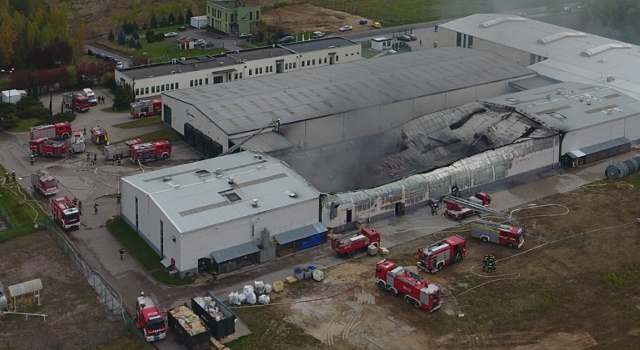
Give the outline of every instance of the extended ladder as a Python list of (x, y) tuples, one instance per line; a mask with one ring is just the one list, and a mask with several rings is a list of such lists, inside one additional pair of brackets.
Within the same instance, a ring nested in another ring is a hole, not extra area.
[(460, 198), (450, 195), (446, 195), (443, 197), (443, 201), (452, 203), (460, 205), (460, 206), (496, 216), (502, 218), (509, 220), (512, 220), (509, 214), (491, 208), (475, 202), (466, 199)]

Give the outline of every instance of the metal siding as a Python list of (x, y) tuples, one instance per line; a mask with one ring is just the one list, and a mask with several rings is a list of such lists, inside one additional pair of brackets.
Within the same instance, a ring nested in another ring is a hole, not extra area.
[(380, 113), (373, 113), (380, 110), (376, 107), (369, 108), (347, 112), (345, 113), (344, 132), (345, 138), (351, 139), (374, 134), (378, 133), (380, 130)]
[(625, 137), (633, 141), (640, 139), (640, 115), (634, 115), (634, 116), (626, 118), (625, 121), (626, 121), (625, 126)]
[(297, 122), (280, 126), (279, 132), (288, 139), (294, 144), (300, 147), (304, 147), (306, 140), (306, 127), (305, 122)]
[(446, 104), (445, 108), (449, 108), (454, 107), (471, 102), (476, 101), (476, 87), (468, 87), (470, 88), (461, 89), (450, 91), (446, 93)]
[(611, 140), (610, 135), (612, 123), (603, 124), (597, 125), (567, 133), (563, 141), (562, 148), (562, 154), (575, 150)]
[(411, 100), (407, 100), (380, 106), (380, 111), (381, 121), (392, 117), (394, 125), (400, 125), (407, 122), (413, 118), (414, 112), (414, 99), (409, 99)]
[(249, 255), (254, 254), (259, 252), (257, 245), (253, 242), (247, 242), (235, 246), (223, 249), (219, 249), (213, 252), (209, 255), (218, 263), (222, 263), (238, 258)]
[(279, 244), (283, 245), (299, 240), (303, 239), (308, 238), (317, 234), (326, 233), (328, 230), (323, 223), (315, 223), (313, 224), (301, 227), (275, 235), (274, 235)]
[(307, 139), (305, 141), (305, 148), (311, 148), (337, 142), (343, 140), (344, 127), (344, 113), (333, 115), (327, 117), (308, 120), (305, 122)]
[(272, 236), (281, 233), (316, 223), (318, 218), (318, 200), (315, 199), (299, 203), (295, 205), (274, 210), (264, 213), (253, 215), (252, 220), (261, 219), (255, 225), (255, 238), (258, 239), (262, 230), (266, 228)]
[(421, 97), (414, 99), (414, 113), (413, 117), (417, 118), (427, 114), (442, 110), (446, 108), (446, 93), (440, 93), (438, 94)]
[(619, 119), (611, 122), (609, 128), (609, 139), (612, 140), (618, 138), (625, 137), (625, 124), (626, 118), (622, 119)]

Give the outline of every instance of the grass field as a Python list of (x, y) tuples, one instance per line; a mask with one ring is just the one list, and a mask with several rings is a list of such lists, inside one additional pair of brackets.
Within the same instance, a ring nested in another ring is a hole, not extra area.
[(114, 127), (124, 129), (130, 129), (135, 128), (144, 127), (157, 124), (162, 123), (162, 116), (155, 116), (153, 117), (144, 118), (133, 120), (128, 122), (111, 125)]
[[(4, 242), (14, 238), (39, 231), (40, 229), (34, 227), (34, 223), (42, 224), (47, 216), (39, 206), (31, 201), (32, 199), (30, 194), (15, 182), (11, 181), (0, 186), (0, 207), (4, 213), (8, 216), (8, 220), (3, 218), (9, 228), (0, 232), (0, 242)], [(10, 172), (0, 165), (0, 174), (4, 174)], [(22, 181), (23, 186), (31, 180), (27, 178)], [(46, 201), (47, 199), (41, 198), (37, 200)]]
[[(198, 47), (190, 50), (177, 50), (176, 38), (167, 38), (159, 42), (149, 43), (142, 37), (140, 41), (142, 49), (131, 50), (128, 46), (122, 46), (112, 43), (105, 44), (108, 42), (99, 40), (92, 42), (92, 44), (105, 50), (115, 52), (127, 57), (146, 57), (155, 62), (163, 61), (165, 59), (168, 61), (174, 58), (189, 57), (207, 55), (216, 55), (228, 51), (226, 48), (218, 48), (207, 50), (202, 49)], [(180, 32), (178, 36), (187, 35), (185, 32)], [(169, 30), (162, 30), (163, 33), (171, 31)]]
[(41, 119), (37, 118), (31, 118), (27, 119), (19, 119), (18, 125), (10, 130), (13, 132), (29, 132), (30, 128), (37, 125), (38, 123), (42, 121)]

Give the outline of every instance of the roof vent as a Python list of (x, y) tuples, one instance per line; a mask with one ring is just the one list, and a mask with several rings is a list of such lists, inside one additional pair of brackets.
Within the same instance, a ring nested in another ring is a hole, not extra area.
[(557, 95), (561, 95), (561, 89), (557, 89), (556, 93)]
[(255, 208), (257, 208), (259, 206), (258, 203), (258, 199), (253, 199), (251, 202), (251, 206)]
[(547, 100), (550, 100), (551, 98), (551, 94), (547, 94), (546, 97)]
[(255, 154), (254, 157), (255, 159), (262, 160), (262, 155), (258, 154)]
[(235, 182), (234, 178), (232, 177), (230, 177), (226, 180), (228, 180), (228, 184), (234, 184)]
[(171, 176), (164, 176), (163, 178), (163, 182), (167, 182), (171, 181)]
[(210, 172), (206, 170), (197, 170), (199, 171), (195, 171), (195, 174), (200, 177), (209, 176), (210, 174)]
[(581, 94), (579, 97), (579, 101), (582, 102), (584, 101), (584, 98)]
[(221, 175), (222, 174), (222, 170), (221, 168), (217, 168), (215, 171), (216, 176), (217, 175)]
[(181, 60), (183, 62), (187, 59), (185, 57), (181, 57), (180, 61)]
[(290, 192), (289, 195), (289, 197), (294, 198), (298, 197), (297, 196), (297, 194), (293, 192)]
[(611, 75), (607, 75), (606, 77), (606, 81), (609, 82), (611, 82), (615, 80)]
[(171, 74), (175, 74), (177, 72), (175, 71), (171, 71)]
[(221, 66), (225, 63), (221, 61), (220, 63), (220, 67)]
[(591, 99), (589, 99), (586, 101), (586, 105), (590, 106), (591, 104)]
[(612, 109), (607, 109), (607, 115), (611, 115), (612, 113)]

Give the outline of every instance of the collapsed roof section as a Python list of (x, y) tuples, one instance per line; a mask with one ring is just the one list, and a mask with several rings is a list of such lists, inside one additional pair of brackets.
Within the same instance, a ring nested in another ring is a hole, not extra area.
[[(491, 110), (480, 103), (476, 102), (443, 110), (417, 118), (395, 129), (373, 136), (345, 142), (320, 149), (298, 152), (280, 157), (322, 192), (335, 191), (346, 191), (379, 186), (401, 179), (407, 176), (447, 166), (461, 159), (489, 150), (526, 140), (545, 138), (557, 133), (515, 112), (503, 112)], [(324, 168), (328, 171), (317, 171)]]

